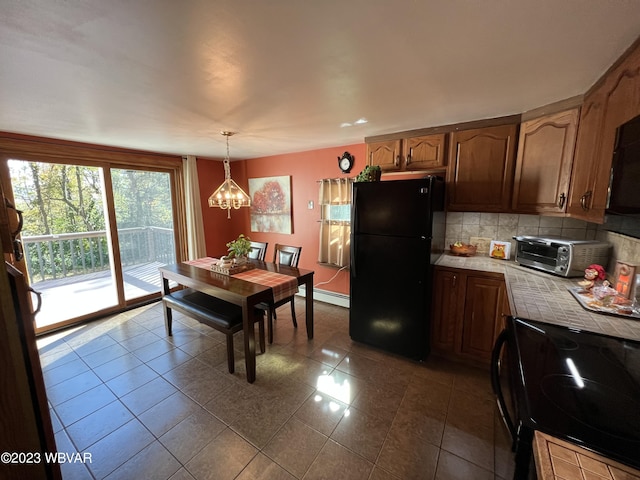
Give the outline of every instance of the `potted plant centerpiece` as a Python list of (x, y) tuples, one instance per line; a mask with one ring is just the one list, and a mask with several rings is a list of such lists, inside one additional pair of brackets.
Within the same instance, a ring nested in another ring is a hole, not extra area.
[(233, 263), (237, 265), (244, 265), (247, 261), (248, 255), (251, 250), (251, 245), (250, 238), (243, 235), (245, 234), (240, 234), (238, 238), (226, 244), (229, 254), (225, 257), (233, 259)]

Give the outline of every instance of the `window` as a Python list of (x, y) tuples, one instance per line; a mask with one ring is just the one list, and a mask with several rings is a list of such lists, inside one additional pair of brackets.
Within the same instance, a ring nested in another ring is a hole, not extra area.
[(319, 201), (321, 214), (320, 225), (320, 234), (319, 263), (339, 267), (349, 266), (350, 262), (350, 221), (353, 178), (337, 178), (335, 179), (324, 179), (320, 181)]

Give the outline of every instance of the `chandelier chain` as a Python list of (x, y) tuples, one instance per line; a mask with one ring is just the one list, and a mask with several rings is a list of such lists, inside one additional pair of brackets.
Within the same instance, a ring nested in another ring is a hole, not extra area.
[(234, 132), (224, 131), (220, 133), (226, 137), (226, 155), (223, 161), (225, 177), (224, 181), (218, 188), (209, 198), (208, 202), (210, 207), (216, 207), (227, 210), (227, 218), (230, 218), (230, 213), (231, 209), (238, 209), (242, 207), (250, 207), (251, 203), (250, 197), (232, 180), (230, 170), (230, 157), (229, 136), (233, 135)]
[(229, 179), (231, 178), (230, 169), (230, 155), (229, 140), (229, 136), (232, 134), (229, 132), (223, 132), (224, 137), (225, 135), (226, 141), (226, 155), (223, 161), (225, 175), (225, 179)]

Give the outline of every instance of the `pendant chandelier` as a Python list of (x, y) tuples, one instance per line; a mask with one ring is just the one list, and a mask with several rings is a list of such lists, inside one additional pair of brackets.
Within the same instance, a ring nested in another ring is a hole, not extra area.
[(229, 137), (235, 133), (227, 131), (223, 131), (220, 133), (226, 137), (226, 156), (223, 161), (225, 173), (225, 180), (209, 198), (208, 201), (210, 207), (217, 207), (222, 209), (226, 209), (228, 213), (227, 218), (231, 218), (230, 213), (231, 209), (238, 209), (242, 207), (250, 207), (251, 203), (250, 198), (236, 183), (231, 177), (230, 171), (229, 154)]

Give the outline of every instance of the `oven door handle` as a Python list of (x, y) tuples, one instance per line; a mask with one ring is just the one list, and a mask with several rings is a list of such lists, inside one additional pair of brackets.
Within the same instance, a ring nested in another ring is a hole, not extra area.
[(503, 347), (506, 342), (508, 337), (508, 333), (506, 329), (503, 329), (497, 338), (492, 351), (491, 360), (491, 379), (493, 392), (496, 396), (497, 404), (504, 422), (511, 436), (513, 441), (515, 441), (517, 437), (517, 432), (512, 419), (509, 414), (505, 399), (502, 391), (502, 387), (500, 381), (500, 376), (501, 362), (500, 357)]

